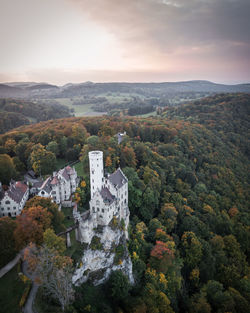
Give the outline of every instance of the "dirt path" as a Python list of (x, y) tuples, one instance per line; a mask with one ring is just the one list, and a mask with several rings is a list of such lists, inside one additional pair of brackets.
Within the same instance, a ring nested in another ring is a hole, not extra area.
[(35, 281), (35, 274), (33, 271), (32, 273), (28, 270), (28, 266), (27, 261), (23, 261), (22, 264), (22, 270), (25, 275), (32, 280), (32, 287), (30, 291), (24, 307), (23, 310), (24, 313), (36, 313), (33, 309), (33, 305), (39, 286)]
[(19, 261), (21, 257), (21, 253), (18, 253), (20, 254), (16, 254), (18, 255), (11, 261), (0, 270), (0, 278), (2, 277), (14, 267)]

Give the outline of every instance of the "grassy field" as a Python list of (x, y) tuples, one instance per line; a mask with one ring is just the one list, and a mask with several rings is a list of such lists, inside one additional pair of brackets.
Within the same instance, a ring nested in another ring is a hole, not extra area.
[(81, 98), (72, 98), (74, 99), (68, 98), (57, 98), (56, 101), (57, 101), (61, 104), (66, 106), (70, 109), (74, 108), (74, 113), (76, 117), (87, 116), (95, 116), (104, 115), (104, 113), (102, 112), (96, 112), (91, 108), (93, 104), (74, 105), (72, 104), (74, 100), (78, 100)]
[(17, 264), (14, 268), (0, 279), (0, 312), (7, 313), (20, 313), (21, 311), (19, 304), (21, 298), (25, 287), (25, 285), (19, 277), (18, 274), (18, 266)]
[(156, 111), (152, 112), (150, 112), (145, 114), (137, 115), (135, 116), (139, 117), (143, 117), (156, 116)]
[(84, 174), (82, 164), (83, 163), (79, 162), (74, 165), (76, 172), (77, 170), (77, 174), (80, 178), (80, 176), (84, 176)]
[(66, 228), (70, 228), (69, 227), (74, 225), (73, 215), (72, 213), (73, 209), (70, 207), (71, 208), (62, 207), (62, 211), (65, 217), (63, 223)]
[(56, 170), (58, 171), (60, 169), (65, 167), (69, 162), (67, 160), (63, 159), (57, 158), (56, 163)]

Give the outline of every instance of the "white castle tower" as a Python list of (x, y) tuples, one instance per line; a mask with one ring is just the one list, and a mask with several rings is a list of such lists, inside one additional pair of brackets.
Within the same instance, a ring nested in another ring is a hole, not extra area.
[(91, 199), (93, 198), (93, 194), (99, 189), (99, 191), (101, 190), (103, 183), (104, 178), (103, 165), (103, 152), (101, 151), (92, 151), (90, 153), (89, 151), (89, 156), (90, 176), (90, 181), (91, 195)]

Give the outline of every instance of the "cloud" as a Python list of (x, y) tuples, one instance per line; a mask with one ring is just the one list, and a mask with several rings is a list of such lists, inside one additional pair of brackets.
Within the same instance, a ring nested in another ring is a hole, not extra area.
[(129, 45), (132, 53), (136, 52), (153, 56), (153, 57), (166, 56), (170, 56), (181, 51), (185, 54), (189, 49), (194, 48), (193, 52), (194, 56), (199, 49), (206, 52), (207, 47), (214, 47), (211, 57), (216, 56), (217, 47), (225, 53), (231, 48), (245, 58), (249, 58), (250, 46), (250, 38), (249, 34), (250, 24), (249, 14), (250, 10), (250, 0), (135, 0), (68, 0), (79, 5), (84, 14), (113, 33), (122, 44)]
[(182, 71), (183, 77), (190, 77), (198, 79), (202, 77), (226, 82), (229, 76), (232, 81), (250, 79), (250, 74), (247, 70), (250, 66), (250, 38), (249, 34), (250, 24), (249, 14), (250, 10), (250, 0), (125, 0), (67, 0), (82, 9), (82, 14), (112, 33), (124, 50), (124, 58), (134, 58), (142, 69), (148, 71), (166, 73), (166, 79), (174, 80)]

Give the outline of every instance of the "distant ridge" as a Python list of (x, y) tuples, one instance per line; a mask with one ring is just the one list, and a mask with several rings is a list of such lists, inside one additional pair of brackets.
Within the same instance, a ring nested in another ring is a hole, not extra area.
[(58, 86), (46, 83), (24, 82), (16, 82), (0, 84), (0, 97), (56, 97), (69, 97), (91, 95), (98, 95), (109, 92), (114, 93), (132, 93), (151, 97), (164, 96), (168, 97), (168, 94), (177, 93), (199, 92), (212, 93), (237, 93), (241, 92), (246, 93), (250, 93), (250, 83), (232, 85), (220, 84), (204, 80), (191, 80), (191, 81), (148, 83), (111, 82), (105, 83), (94, 83), (89, 81), (75, 84), (73, 83), (69, 83), (62, 86)]

